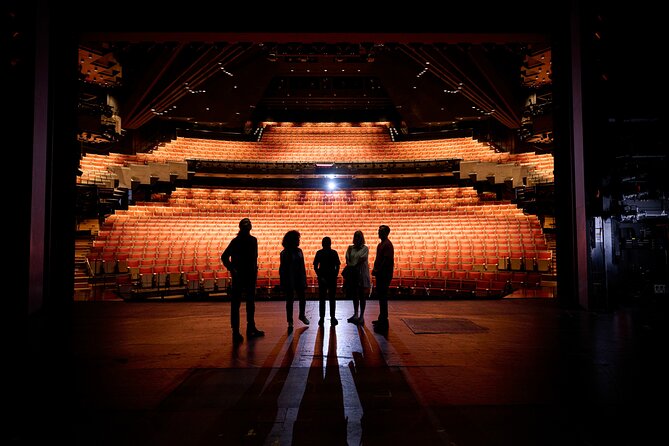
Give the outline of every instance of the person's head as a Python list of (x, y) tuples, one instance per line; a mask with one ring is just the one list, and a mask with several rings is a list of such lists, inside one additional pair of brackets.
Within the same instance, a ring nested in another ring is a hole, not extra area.
[(239, 226), (240, 230), (239, 233), (250, 233), (250, 232), (252, 228), (252, 224), (249, 218), (244, 218), (239, 222)]
[(357, 247), (359, 247), (365, 244), (365, 240), (363, 232), (360, 230), (356, 230), (353, 237), (353, 244)]
[(389, 235), (390, 231), (390, 230), (389, 226), (385, 225), (381, 225), (380, 227), (379, 225), (378, 234), (380, 239), (383, 240), (387, 239)]
[(331, 238), (326, 236), (322, 240), (322, 247), (326, 249), (330, 249), (331, 247)]
[(299, 247), (300, 241), (300, 233), (296, 230), (289, 230), (284, 236), (282, 242), (282, 246), (285, 248), (295, 248)]

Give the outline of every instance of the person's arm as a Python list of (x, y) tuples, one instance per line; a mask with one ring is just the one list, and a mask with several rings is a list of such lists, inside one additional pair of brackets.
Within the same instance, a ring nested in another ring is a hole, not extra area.
[(279, 273), (280, 277), (284, 278), (287, 272), (287, 263), (285, 250), (281, 250), (280, 254)]
[(299, 263), (298, 267), (300, 272), (300, 278), (301, 284), (305, 290), (307, 286), (306, 266), (303, 251), (299, 248), (298, 247), (299, 259)]
[(361, 253), (359, 262), (361, 263), (366, 261), (368, 260), (369, 250), (367, 246), (365, 245), (364, 244), (361, 250)]
[(385, 265), (389, 262), (387, 246), (383, 245), (384, 244), (379, 244), (377, 251), (377, 255), (374, 262), (374, 267), (372, 273), (374, 276), (380, 271), (384, 271)]
[(257, 238), (253, 237), (252, 240), (252, 244), (253, 256), (255, 260), (255, 265), (257, 271), (258, 269), (258, 243)]
[(394, 248), (392, 244), (389, 243), (382, 245), (379, 255), (380, 257), (379, 263), (377, 267), (377, 272), (381, 272), (385, 275), (392, 273), (392, 267), (394, 256)]
[(341, 262), (338, 254), (337, 251), (333, 251), (335, 260), (334, 265), (335, 263), (335, 275), (338, 275), (339, 273)]
[(314, 270), (317, 276), (320, 276), (320, 270), (319, 265), (320, 267), (320, 262), (319, 255), (320, 251), (317, 251), (317, 252), (314, 258), (313, 263)]
[(279, 275), (280, 281), (280, 287), (282, 290), (286, 290), (289, 288), (290, 280), (290, 268), (288, 264), (289, 260), (287, 253), (284, 248), (280, 253)]
[(231, 259), (234, 249), (233, 245), (234, 241), (234, 238), (228, 245), (224, 251), (221, 256), (221, 259), (224, 265), (229, 271), (233, 271), (233, 265)]

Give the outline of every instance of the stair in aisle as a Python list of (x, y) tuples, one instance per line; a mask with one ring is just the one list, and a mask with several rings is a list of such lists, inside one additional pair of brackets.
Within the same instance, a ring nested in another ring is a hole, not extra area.
[(89, 280), (90, 279), (88, 263), (87, 262), (87, 256), (90, 251), (92, 244), (91, 236), (77, 236), (75, 240), (74, 278), (74, 291), (73, 295), (75, 301), (86, 301), (91, 299), (92, 291), (92, 287)]

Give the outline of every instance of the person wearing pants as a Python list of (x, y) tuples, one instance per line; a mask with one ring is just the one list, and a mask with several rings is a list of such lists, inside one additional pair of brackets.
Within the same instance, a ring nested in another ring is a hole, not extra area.
[(302, 250), (299, 248), (300, 240), (300, 233), (296, 230), (290, 230), (284, 236), (282, 243), (283, 249), (280, 254), (280, 265), (279, 269), (280, 281), (280, 285), (285, 294), (286, 300), (286, 312), (289, 332), (293, 331), (293, 303), (296, 297), (299, 304), (299, 320), (306, 325), (310, 325), (305, 313), (306, 307), (305, 289), (307, 284), (306, 281), (306, 273), (305, 262)]
[(331, 324), (336, 325), (339, 323), (335, 316), (336, 308), (336, 296), (337, 280), (341, 262), (338, 254), (336, 250), (331, 249), (331, 238), (326, 236), (322, 240), (322, 249), (318, 250), (313, 261), (313, 265), (318, 279), (319, 293), (319, 325), (323, 326), (326, 309), (326, 300), (329, 300)]
[(242, 296), (246, 297), (247, 336), (251, 338), (264, 336), (264, 332), (256, 327), (254, 316), (255, 312), (255, 296), (258, 266), (257, 262), (258, 254), (258, 243), (256, 238), (250, 234), (252, 227), (251, 219), (245, 218), (240, 221), (238, 234), (231, 241), (222, 254), (221, 259), (225, 267), (231, 272), (231, 322), (233, 342), (238, 343), (244, 339), (240, 332), (240, 311)]
[(388, 292), (391, 281), (393, 277), (394, 263), (394, 246), (388, 237), (391, 229), (386, 225), (381, 225), (378, 230), (378, 236), (381, 241), (377, 246), (376, 256), (373, 267), (372, 274), (376, 280), (376, 293), (379, 304), (380, 312), (377, 320), (373, 321), (374, 331), (386, 331), (389, 325), (388, 318)]

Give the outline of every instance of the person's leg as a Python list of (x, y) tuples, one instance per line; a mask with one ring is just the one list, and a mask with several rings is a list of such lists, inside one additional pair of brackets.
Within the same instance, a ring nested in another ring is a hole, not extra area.
[(247, 284), (246, 290), (246, 303), (247, 325), (247, 335), (250, 337), (256, 337), (263, 336), (264, 332), (260, 330), (256, 327), (255, 318), (255, 302), (256, 284), (255, 279)]
[(379, 302), (379, 306), (380, 310), (378, 320), (373, 321), (374, 329), (378, 332), (385, 332), (388, 328), (389, 324), (388, 317), (388, 301), (389, 279), (384, 281), (377, 281), (377, 285), (376, 289)]
[(323, 283), (319, 283), (319, 316), (320, 320), (319, 323), (321, 323), (325, 316), (326, 304), (326, 300), (328, 291), (328, 287)]
[(255, 283), (247, 283), (244, 290), (245, 296), (246, 314), (247, 326), (247, 330), (251, 328), (255, 329), (255, 319), (254, 321), (255, 313)]
[(387, 323), (388, 319), (388, 296), (389, 282), (385, 281), (378, 281), (377, 284), (377, 290), (376, 288), (378, 298), (380, 311), (378, 321)]
[(240, 312), (241, 300), (240, 296), (232, 294), (231, 299), (231, 326), (233, 332), (239, 332), (240, 320)]
[(304, 288), (296, 290), (298, 300), (299, 312), (299, 318), (304, 324), (309, 325), (310, 321), (306, 317), (306, 298)]
[(293, 323), (293, 308), (294, 294), (293, 290), (289, 290), (285, 292), (286, 304), (286, 316), (289, 327), (292, 327)]
[(334, 286), (328, 288), (328, 289), (330, 309), (330, 313), (331, 319), (335, 319), (336, 307), (336, 285)]
[(239, 341), (244, 340), (240, 333), (240, 312), (241, 300), (240, 289), (238, 285), (233, 283), (231, 287), (231, 294), (230, 298), (231, 306), (231, 313), (230, 318), (233, 337), (233, 341)]
[(360, 295), (359, 293), (360, 307), (360, 314), (358, 320), (359, 324), (364, 324), (364, 311), (365, 313), (367, 295), (369, 294), (370, 288), (366, 287), (359, 287)]
[(346, 291), (347, 297), (348, 299), (352, 300), (354, 313), (349, 319), (348, 317), (348, 322), (354, 322), (358, 318), (359, 304), (358, 291), (357, 287), (349, 286)]

